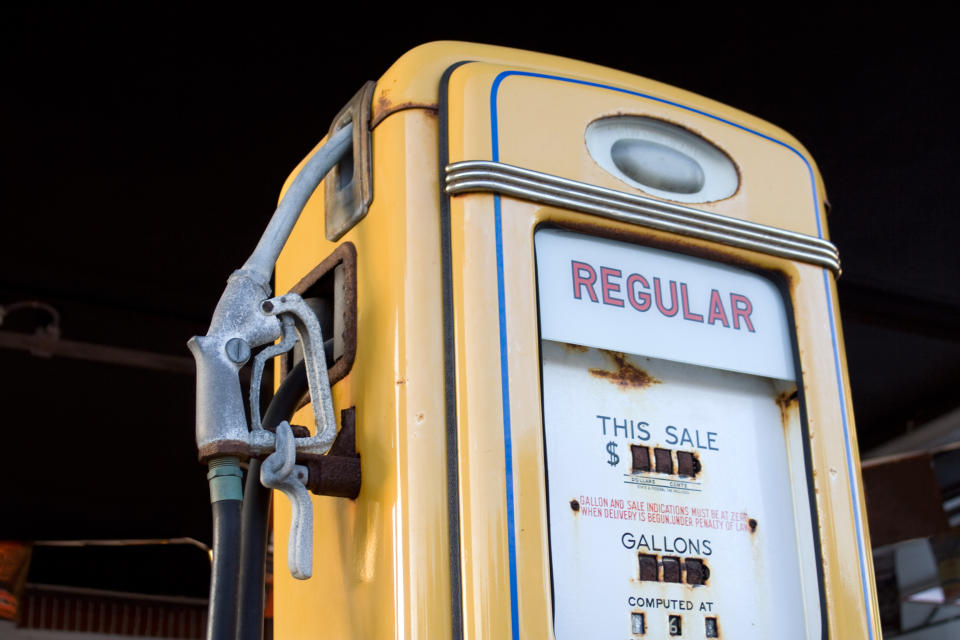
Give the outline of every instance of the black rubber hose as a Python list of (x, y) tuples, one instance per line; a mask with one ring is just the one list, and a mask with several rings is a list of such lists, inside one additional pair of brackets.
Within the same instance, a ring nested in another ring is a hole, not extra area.
[(236, 635), (237, 640), (261, 640), (263, 633), (263, 613), (265, 593), (265, 575), (266, 549), (269, 532), (269, 520), (268, 516), (271, 504), (271, 491), (259, 484), (259, 476), (261, 464), (260, 459), (250, 459), (245, 486), (245, 497), (242, 512), (241, 560), (239, 575), (239, 588)]
[(236, 458), (221, 458), (211, 460), (209, 477), (211, 491), (213, 534), (213, 550), (207, 640), (233, 640), (235, 632), (236, 612), (239, 566), (239, 549), (241, 510), (241, 470)]
[[(263, 636), (266, 550), (269, 531), (269, 515), (272, 491), (264, 487), (259, 480), (261, 463), (259, 459), (251, 458), (248, 467), (242, 513), (241, 556), (239, 574), (239, 596), (236, 614), (236, 640), (261, 640)], [(262, 419), (263, 428), (273, 430), (283, 420), (289, 421), (302, 399), (308, 392), (308, 385), (304, 363), (301, 361), (284, 379), (276, 391)]]

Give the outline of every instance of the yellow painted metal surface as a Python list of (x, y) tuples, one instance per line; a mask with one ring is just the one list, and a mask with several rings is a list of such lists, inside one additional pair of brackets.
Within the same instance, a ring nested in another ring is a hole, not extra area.
[[(361, 455), (363, 489), (357, 501), (326, 497), (315, 497), (314, 576), (308, 582), (292, 580), (286, 567), (289, 505), (281, 495), (275, 502), (275, 630), (277, 638), (327, 638), (448, 637), (450, 628), (445, 455), (439, 243), (436, 215), (439, 196), (436, 173), (428, 171), (437, 149), (436, 118), (430, 111), (407, 111), (378, 126), (373, 135), (375, 200), (365, 220), (340, 240), (356, 245), (358, 280), (358, 346), (354, 368), (333, 390), (335, 412), (354, 405), (357, 409), (357, 448)], [(335, 245), (324, 240), (322, 190), (318, 190), (300, 219), (277, 267), (277, 290), (286, 290), (331, 252)], [(296, 417), (300, 424), (312, 424), (309, 414), (302, 410)]]
[[(678, 124), (701, 135), (723, 149), (737, 164), (741, 182), (738, 194), (724, 200), (695, 205), (700, 209), (811, 235), (817, 235), (816, 217), (807, 212), (816, 210), (805, 160), (815, 167), (812, 159), (792, 137), (765, 123), (755, 129), (771, 139), (747, 134), (728, 123), (757, 125), (756, 120), (727, 107), (716, 111), (721, 120), (699, 117), (684, 106), (704, 110), (715, 106), (693, 94), (672, 90), (635, 78), (634, 90), (642, 96), (570, 82), (518, 74), (503, 76), (497, 90), (499, 153), (497, 161), (633, 194), (649, 195), (602, 170), (584, 149), (585, 127), (599, 118), (615, 115), (647, 116)], [(470, 64), (455, 71), (450, 78), (450, 96), (459, 108), (451, 107), (451, 131), (470, 131), (462, 137), (451, 135), (450, 161), (491, 159), (490, 110), (491, 87), (501, 75), (517, 68), (500, 65)], [(781, 142), (801, 151), (803, 160)], [(563, 105), (562, 109), (546, 108), (550, 105)], [(818, 180), (818, 196), (824, 197)]]
[[(314, 578), (304, 583), (291, 579), (284, 564), (289, 508), (283, 499), (275, 501), (275, 629), (277, 638), (451, 638), (451, 616), (462, 608), (463, 638), (553, 638), (553, 620), (540, 381), (533, 231), (546, 224), (757, 269), (785, 282), (795, 320), (821, 548), (828, 637), (842, 639), (881, 636), (834, 278), (818, 267), (502, 196), (501, 226), (512, 448), (514, 541), (508, 535), (500, 350), (496, 220), (493, 194), (452, 196), (449, 207), (455, 378), (446, 382), (443, 326), (440, 144), (445, 144), (448, 161), (490, 159), (630, 193), (643, 193), (599, 169), (582, 141), (586, 124), (609, 114), (634, 114), (661, 118), (697, 132), (724, 149), (737, 164), (742, 184), (732, 197), (696, 208), (812, 235), (826, 236), (823, 184), (808, 153), (785, 132), (756, 118), (688, 92), (594, 65), (503, 48), (436, 42), (406, 53), (379, 81), (373, 100), (374, 198), (370, 213), (339, 242), (354, 242), (358, 257), (358, 349), (353, 371), (333, 389), (336, 410), (355, 405), (364, 484), (357, 501), (316, 497)], [(322, 194), (318, 191), (305, 211), (277, 267), (277, 290), (286, 290), (337, 246), (324, 240)], [(446, 475), (445, 382), (453, 384), (456, 394), (458, 486), (448, 489)], [(460, 549), (448, 546), (447, 498), (459, 499)], [(451, 602), (449, 558), (458, 551), (463, 602)], [(440, 131), (440, 78), (453, 64), (469, 60), (448, 75), (446, 131)], [(491, 131), (491, 88), (497, 83), (496, 158)], [(515, 544), (516, 586), (511, 586), (510, 543)], [(839, 381), (830, 326), (840, 349)], [(849, 416), (850, 442), (845, 442), (842, 414)], [(580, 79), (609, 87), (584, 87)]]
[(436, 108), (438, 104), (438, 85), (441, 77), (451, 67), (465, 61), (472, 61), (535, 70), (542, 73), (558, 73), (592, 82), (607, 83), (623, 87), (642, 87), (646, 91), (680, 103), (698, 105), (709, 112), (736, 119), (740, 123), (775, 137), (799, 144), (789, 133), (761, 119), (695, 93), (632, 74), (577, 60), (505, 47), (449, 41), (428, 43), (412, 49), (397, 60), (378, 81), (373, 100), (373, 120), (375, 124), (393, 112), (412, 107), (425, 107)]

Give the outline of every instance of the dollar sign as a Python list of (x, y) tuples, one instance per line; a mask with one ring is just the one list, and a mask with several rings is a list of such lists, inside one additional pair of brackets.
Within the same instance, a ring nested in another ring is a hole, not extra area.
[(610, 458), (608, 462), (611, 466), (615, 466), (619, 463), (620, 457), (617, 455), (616, 450), (617, 444), (611, 440), (606, 446), (606, 451), (610, 454)]

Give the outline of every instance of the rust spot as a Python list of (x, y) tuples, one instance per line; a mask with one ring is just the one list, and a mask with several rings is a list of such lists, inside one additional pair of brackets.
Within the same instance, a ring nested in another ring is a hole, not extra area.
[(408, 109), (424, 109), (429, 111), (435, 116), (439, 112), (436, 103), (426, 103), (411, 101), (395, 103), (390, 99), (390, 93), (389, 89), (381, 87), (373, 109), (373, 116), (370, 123), (371, 130), (375, 127), (387, 117), (395, 112)]
[(577, 499), (573, 499), (570, 501), (570, 505), (571, 509), (575, 512), (578, 512), (580, 509), (580, 504)]
[(205, 444), (199, 447), (198, 454), (198, 458), (201, 463), (205, 463), (213, 457), (226, 455), (239, 457), (242, 460), (246, 460), (250, 457), (249, 444), (243, 441), (233, 440), (224, 440)]
[(599, 378), (605, 379), (623, 388), (643, 388), (662, 382), (628, 361), (625, 353), (606, 350), (599, 350), (611, 359), (616, 368), (612, 371), (599, 368), (590, 368), (588, 372)]
[(795, 389), (791, 391), (785, 391), (779, 394), (775, 398), (775, 403), (781, 407), (786, 407), (798, 400), (798, 391)]
[(748, 521), (748, 525), (750, 529), (751, 533), (755, 533), (757, 528), (758, 523), (756, 519), (750, 518)]
[(682, 582), (681, 577), (681, 565), (679, 557), (663, 557), (661, 563), (663, 570), (663, 582), (667, 582), (678, 583)]
[(651, 461), (649, 448), (645, 446), (635, 445), (630, 445), (632, 457), (632, 470), (634, 473), (639, 472), (647, 472), (651, 471)]
[(668, 449), (654, 448), (655, 464), (655, 471), (659, 473), (673, 474), (673, 463), (671, 453)]
[(406, 383), (408, 381), (404, 378), (402, 378), (396, 380), (396, 385), (402, 385)]
[(572, 351), (579, 352), (586, 352), (589, 348), (586, 346), (577, 344), (569, 343), (564, 343), (565, 348)]
[(360, 461), (360, 456), (356, 450), (356, 407), (341, 410), (341, 427), (328, 454), (324, 455), (301, 453), (296, 456), (296, 463), (307, 467), (308, 471), (305, 484), (308, 490), (315, 494), (355, 499), (359, 495), (362, 479)]
[(658, 581), (658, 568), (657, 555), (638, 554), (640, 577), (640, 581)]
[(684, 566), (686, 573), (686, 583), (690, 585), (704, 585), (710, 577), (710, 570), (703, 560), (699, 559), (688, 558), (684, 562)]
[(790, 423), (791, 404), (798, 402), (798, 391), (795, 389), (791, 391), (785, 391), (775, 396), (774, 400), (780, 410), (782, 426), (786, 430)]
[(701, 463), (695, 453), (683, 451), (677, 451), (678, 475), (683, 476), (695, 477), (702, 469)]

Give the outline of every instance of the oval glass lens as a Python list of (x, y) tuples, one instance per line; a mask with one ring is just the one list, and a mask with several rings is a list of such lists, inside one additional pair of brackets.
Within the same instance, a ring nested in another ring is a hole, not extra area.
[(603, 169), (629, 185), (661, 198), (688, 203), (716, 201), (729, 197), (737, 191), (739, 180), (737, 169), (728, 155), (707, 140), (683, 128), (664, 121), (642, 116), (616, 116), (595, 121), (588, 126), (585, 135), (588, 150), (592, 157)]
[(654, 188), (681, 194), (692, 194), (702, 190), (705, 180), (704, 173), (700, 165), (692, 158), (683, 153), (664, 145), (647, 140), (627, 139), (619, 139), (611, 146), (611, 157), (616, 167), (637, 182)]

